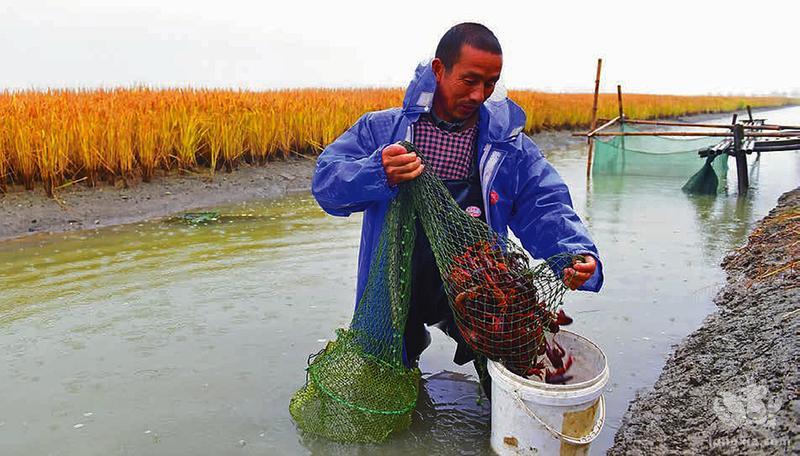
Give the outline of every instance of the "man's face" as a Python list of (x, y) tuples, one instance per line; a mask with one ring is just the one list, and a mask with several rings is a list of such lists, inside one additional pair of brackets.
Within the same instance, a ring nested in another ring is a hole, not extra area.
[(500, 76), (502, 65), (502, 55), (493, 54), (489, 52), (480, 50), (465, 44), (461, 49), (459, 58), (448, 73), (445, 69), (444, 65), (438, 58), (433, 60), (432, 66), (437, 82), (437, 87), (434, 99), (434, 110), (436, 115), (446, 121), (463, 121), (475, 115), (483, 102), (490, 97)]

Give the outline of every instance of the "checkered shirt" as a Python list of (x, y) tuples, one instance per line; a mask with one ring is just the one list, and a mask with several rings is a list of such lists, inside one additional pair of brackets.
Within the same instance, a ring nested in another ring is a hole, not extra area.
[(415, 146), (419, 149), (426, 159), (427, 166), (442, 180), (451, 180), (468, 179), (470, 172), (470, 168), (476, 145), (478, 130), (477, 122), (473, 127), (466, 130), (457, 132), (448, 132), (437, 127), (432, 121), (428, 115), (423, 115), (413, 125), (413, 137)]

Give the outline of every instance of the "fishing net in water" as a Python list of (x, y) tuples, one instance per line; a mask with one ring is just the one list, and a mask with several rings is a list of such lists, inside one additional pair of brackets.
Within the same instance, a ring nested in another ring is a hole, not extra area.
[[(323, 351), (310, 357), (305, 386), (290, 401), (290, 414), (304, 431), (341, 442), (377, 442), (409, 426), (417, 397), (419, 370), (405, 368), (402, 357), (404, 330), (409, 307), (411, 263), (418, 219), (430, 243), (459, 331), (477, 355), (501, 362), (513, 372), (523, 375), (536, 367), (537, 356), (545, 352), (544, 332), (556, 332), (561, 321), (555, 312), (567, 288), (562, 282), (561, 271), (573, 263), (572, 255), (560, 255), (534, 267), (523, 249), (505, 237), (492, 231), (486, 223), (469, 215), (459, 207), (441, 180), (426, 171), (412, 181), (401, 185), (397, 197), (391, 202), (377, 246), (374, 251), (365, 290), (356, 308), (349, 329), (338, 329), (336, 340), (329, 343)], [(422, 156), (411, 143), (403, 143), (405, 148)]]
[[(715, 145), (720, 141), (720, 137), (701, 137), (681, 138), (657, 136), (615, 136), (608, 139), (595, 138), (594, 155), (592, 169), (593, 175), (630, 175), (668, 177), (688, 179), (694, 177), (691, 188), (704, 189), (714, 184), (714, 191), (726, 176), (728, 170), (727, 155), (718, 157), (706, 166), (697, 152), (702, 149)], [(621, 131), (635, 132), (640, 130), (625, 123)], [(698, 169), (703, 171), (698, 176)]]
[(726, 161), (728, 155), (709, 155), (701, 169), (691, 176), (687, 182), (683, 185), (682, 190), (688, 194), (703, 195), (716, 195), (719, 185), (719, 179), (714, 168), (714, 161)]
[(349, 329), (338, 329), (336, 340), (329, 343), (322, 352), (310, 358), (305, 386), (291, 399), (289, 410), (295, 421), (304, 431), (341, 442), (376, 442), (384, 440), (390, 433), (408, 428), (416, 401), (420, 374), (417, 369), (407, 369), (402, 361), (403, 335), (409, 306), (411, 258), (415, 236), (414, 214), (407, 185), (403, 186), (389, 207), (378, 243), (373, 253), (369, 274), (363, 295), (356, 307)]

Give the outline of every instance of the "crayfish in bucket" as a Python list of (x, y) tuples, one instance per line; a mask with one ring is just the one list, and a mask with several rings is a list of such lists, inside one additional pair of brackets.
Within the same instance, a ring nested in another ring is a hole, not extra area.
[[(476, 352), (503, 363), (511, 372), (523, 376), (536, 376), (548, 383), (564, 383), (573, 378), (566, 374), (573, 361), (571, 356), (566, 357), (565, 351), (554, 339), (551, 344), (544, 336), (546, 332), (557, 333), (560, 326), (569, 324), (573, 321), (561, 309), (557, 313), (548, 310), (547, 296), (542, 296), (533, 283), (537, 283), (528, 266), (526, 256), (517, 252), (506, 253), (486, 241), (479, 241), (454, 258), (447, 277), (446, 286), (450, 288), (456, 323), (465, 340)], [(539, 356), (545, 356), (553, 369), (546, 368), (544, 360), (538, 361)]]
[[(546, 339), (544, 343), (544, 349), (546, 357), (553, 369), (545, 367), (544, 360), (538, 362), (524, 373), (526, 377), (536, 377), (550, 384), (564, 384), (573, 378), (571, 375), (567, 375), (567, 371), (572, 367), (573, 359), (572, 355), (567, 355), (562, 346), (553, 337), (552, 346)], [(567, 356), (565, 361), (564, 356)]]

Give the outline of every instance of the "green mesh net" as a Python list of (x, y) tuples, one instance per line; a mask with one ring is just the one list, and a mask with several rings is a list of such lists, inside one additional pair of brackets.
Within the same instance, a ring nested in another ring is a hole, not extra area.
[(683, 185), (682, 189), (685, 193), (699, 195), (716, 195), (719, 185), (719, 179), (714, 168), (715, 161), (722, 161), (726, 159), (728, 155), (710, 155), (706, 158), (705, 163), (699, 171), (690, 177), (688, 181)]
[(341, 442), (380, 442), (391, 433), (408, 427), (417, 397), (419, 370), (405, 368), (402, 358), (402, 339), (409, 306), (411, 257), (415, 236), (414, 213), (408, 186), (402, 186), (398, 196), (391, 202), (377, 246), (373, 254), (368, 278), (363, 295), (356, 307), (349, 330), (337, 329), (337, 339), (329, 344), (322, 352), (312, 357), (308, 367), (306, 384), (291, 400), (289, 410), (294, 420), (304, 431)]
[[(687, 179), (694, 175), (704, 164), (704, 159), (698, 155), (698, 150), (717, 144), (721, 139), (717, 137), (702, 137), (680, 138), (657, 136), (616, 136), (609, 139), (595, 138), (595, 153), (592, 166), (592, 174), (607, 175), (631, 175), (673, 177)], [(727, 156), (721, 156), (712, 162), (714, 174), (723, 178), (728, 174)], [(625, 124), (622, 131), (641, 131), (632, 126)]]
[[(459, 331), (477, 355), (501, 362), (513, 372), (523, 375), (542, 367), (535, 360), (546, 351), (545, 332), (558, 332), (559, 317), (555, 312), (566, 290), (561, 274), (576, 258), (569, 255), (558, 255), (534, 267), (523, 249), (459, 207), (441, 180), (426, 171), (412, 181), (401, 185), (397, 197), (390, 203), (378, 244), (374, 251), (365, 290), (356, 308), (349, 329), (337, 329), (337, 338), (319, 353), (310, 357), (306, 383), (291, 400), (289, 410), (296, 423), (306, 432), (341, 442), (377, 442), (409, 426), (416, 401), (420, 374), (418, 370), (406, 368), (402, 360), (403, 336), (409, 306), (411, 262), (418, 219), (429, 240)], [(411, 143), (403, 143), (407, 150), (420, 153)]]

